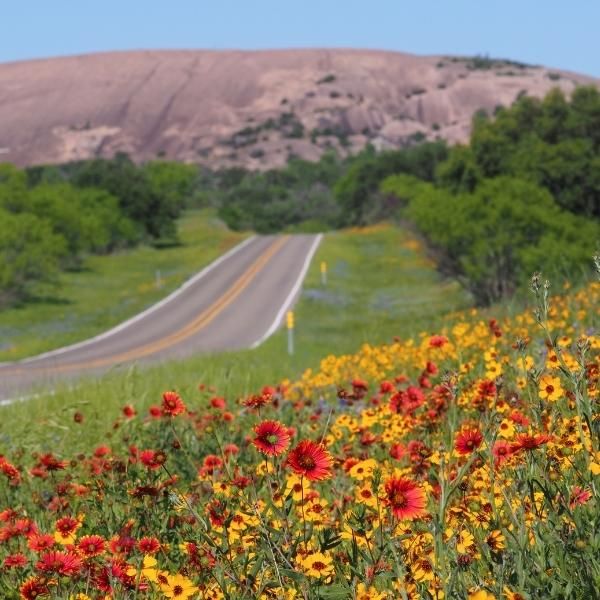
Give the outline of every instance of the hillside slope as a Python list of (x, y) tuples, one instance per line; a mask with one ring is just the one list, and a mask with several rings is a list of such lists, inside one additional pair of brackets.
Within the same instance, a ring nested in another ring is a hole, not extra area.
[(507, 62), (464, 58), (414, 55), (379, 51), (313, 49), (270, 51), (140, 51), (88, 55), (0, 64), (0, 159), (23, 165), (60, 162), (126, 152), (137, 161), (160, 156), (212, 166), (240, 165), (255, 169), (283, 165), (291, 154), (314, 160), (331, 145), (344, 152), (356, 151), (370, 141), (379, 147), (400, 147), (415, 139), (441, 137), (453, 142), (467, 139), (472, 115), (478, 109), (493, 111), (497, 105), (510, 105), (520, 93), (540, 96), (556, 85), (568, 92), (577, 84), (599, 82), (584, 76)]

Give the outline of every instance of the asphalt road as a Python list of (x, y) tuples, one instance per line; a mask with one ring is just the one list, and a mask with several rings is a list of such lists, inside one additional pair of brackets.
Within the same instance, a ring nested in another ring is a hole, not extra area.
[(87, 341), (17, 362), (0, 364), (0, 403), (51, 388), (57, 381), (79, 377), (83, 374), (99, 374), (119, 365), (154, 362), (188, 356), (198, 353), (250, 348), (259, 344), (279, 326), (286, 311), (296, 298), (307, 268), (320, 240), (320, 236), (295, 235), (291, 236), (257, 236), (241, 244), (206, 268), (163, 301), (108, 332)]

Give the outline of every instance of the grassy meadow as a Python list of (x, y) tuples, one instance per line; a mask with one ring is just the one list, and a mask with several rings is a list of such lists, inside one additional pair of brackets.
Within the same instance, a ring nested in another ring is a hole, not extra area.
[[(535, 308), (496, 320), (471, 308), (441, 320), (433, 307), (424, 333), (382, 344), (366, 344), (350, 353), (332, 355), (294, 379), (277, 385), (276, 374), (286, 365), (281, 334), (253, 353), (193, 361), (83, 385), (76, 393), (4, 408), (0, 468), (1, 589), (4, 598), (134, 599), (145, 598), (358, 600), (596, 598), (600, 583), (598, 519), (600, 347), (597, 331), (600, 284), (595, 283), (553, 298), (545, 281), (534, 279)], [(407, 242), (405, 234), (389, 228), (332, 237), (334, 246), (372, 248), (358, 255), (371, 259), (381, 240)], [(298, 308), (299, 324), (315, 293), (305, 294)], [(371, 268), (361, 282), (366, 286), (383, 270)], [(314, 265), (305, 291), (318, 288)], [(393, 320), (378, 331), (389, 342)], [(451, 293), (432, 278), (442, 299)], [(433, 293), (418, 277), (424, 297)], [(333, 276), (328, 291), (337, 289)], [(326, 348), (321, 338), (313, 347)]]
[[(285, 379), (297, 378), (308, 368), (316, 368), (323, 357), (356, 351), (363, 343), (378, 344), (392, 341), (394, 336), (406, 337), (424, 331), (433, 331), (448, 312), (469, 306), (470, 299), (455, 281), (441, 279), (417, 242), (408, 232), (384, 223), (370, 228), (348, 230), (330, 233), (325, 236), (310, 266), (295, 313), (295, 354), (287, 355), (287, 331), (281, 330), (254, 350), (191, 357), (185, 361), (168, 362), (148, 367), (132, 367), (116, 370), (100, 378), (85, 379), (78, 384), (59, 387), (53, 396), (46, 395), (0, 409), (6, 428), (0, 425), (0, 432), (31, 446), (86, 450), (93, 441), (102, 439), (112, 420), (125, 398), (134, 398), (146, 408), (168, 387), (185, 394), (194, 393), (199, 383), (214, 387), (227, 396), (236, 397), (254, 392), (266, 384), (275, 385)], [(76, 411), (82, 411), (98, 427), (84, 431), (63, 419)], [(326, 286), (321, 285), (320, 262), (328, 264), (328, 281)], [(31, 414), (36, 414), (35, 428), (31, 427)]]

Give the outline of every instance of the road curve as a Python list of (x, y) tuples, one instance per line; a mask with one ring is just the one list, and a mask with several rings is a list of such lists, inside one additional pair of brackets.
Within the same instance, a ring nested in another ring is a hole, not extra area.
[(100, 373), (119, 365), (154, 362), (171, 358), (179, 358), (198, 353), (250, 348), (259, 344), (278, 327), (285, 312), (294, 301), (321, 236), (305, 235), (284, 235), (280, 236), (256, 236), (240, 244), (206, 268), (163, 301), (108, 332), (86, 341), (16, 362), (0, 364), (0, 403), (50, 387), (58, 381), (88, 373)]

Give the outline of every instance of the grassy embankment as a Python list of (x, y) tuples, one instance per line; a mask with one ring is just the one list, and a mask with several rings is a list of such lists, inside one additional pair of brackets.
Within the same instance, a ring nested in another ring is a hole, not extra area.
[[(350, 230), (327, 234), (310, 267), (300, 300), (296, 308), (296, 353), (291, 357), (286, 354), (286, 331), (280, 331), (255, 350), (194, 357), (180, 362), (164, 363), (157, 366), (116, 371), (96, 380), (85, 380), (74, 389), (59, 389), (54, 396), (34, 399), (2, 409), (2, 431), (13, 439), (17, 435), (28, 448), (50, 445), (56, 450), (64, 446), (86, 449), (97, 440), (90, 439), (90, 427), (85, 428), (85, 434), (67, 417), (78, 410), (97, 425), (98, 441), (110, 426), (120, 406), (131, 401), (140, 410), (155, 402), (165, 389), (178, 389), (193, 409), (199, 383), (211, 385), (230, 398), (258, 390), (265, 384), (277, 384), (285, 377), (296, 378), (307, 368), (318, 366), (319, 360), (329, 354), (340, 354), (357, 350), (362, 343), (377, 344), (424, 331), (432, 332), (446, 313), (469, 305), (469, 299), (456, 282), (441, 280), (434, 267), (424, 256), (416, 241), (404, 231), (386, 224), (361, 230)], [(326, 261), (329, 269), (327, 286), (322, 286), (320, 280), (320, 261)]]
[[(16, 360), (70, 344), (96, 335), (140, 312), (175, 289), (194, 273), (242, 240), (246, 236), (228, 230), (216, 216), (213, 210), (190, 211), (179, 223), (179, 230), (181, 245), (162, 249), (146, 246), (107, 256), (91, 256), (86, 259), (84, 269), (77, 272), (68, 272), (61, 275), (58, 289), (50, 291), (45, 297), (12, 309), (0, 311), (0, 361)], [(160, 271), (160, 285), (156, 280), (156, 270)]]

